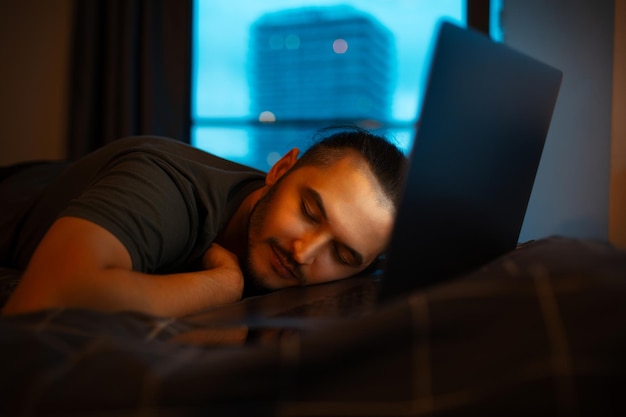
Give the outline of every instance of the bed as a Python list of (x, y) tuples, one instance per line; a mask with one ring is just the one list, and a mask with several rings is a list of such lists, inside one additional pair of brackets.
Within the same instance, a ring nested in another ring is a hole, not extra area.
[[(237, 316), (226, 325), (219, 308), (179, 319), (150, 316), (133, 312), (107, 313), (85, 310), (54, 310), (0, 318), (1, 385), (0, 415), (101, 416), (375, 416), (574, 415), (609, 416), (626, 415), (626, 406), (621, 399), (626, 381), (626, 253), (602, 242), (554, 236), (528, 243), (472, 273), (411, 293), (379, 308), (364, 309), (363, 314), (311, 330), (289, 332), (262, 339), (237, 323)], [(380, 274), (350, 279), (363, 288), (379, 286)], [(1, 279), (3, 291), (14, 285), (20, 274), (4, 268)], [(254, 302), (270, 296), (292, 299), (289, 290), (251, 298)]]

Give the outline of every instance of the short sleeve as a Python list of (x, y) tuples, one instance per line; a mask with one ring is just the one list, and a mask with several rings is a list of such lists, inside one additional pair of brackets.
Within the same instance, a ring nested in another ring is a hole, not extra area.
[(138, 153), (133, 153), (124, 157), (105, 169), (61, 212), (61, 216), (75, 216), (91, 221), (106, 229), (118, 238), (130, 253), (134, 270), (151, 273), (174, 270), (178, 268), (184, 263), (196, 237), (192, 225), (197, 224), (198, 217), (193, 200), (193, 188), (177, 170), (155, 156)]

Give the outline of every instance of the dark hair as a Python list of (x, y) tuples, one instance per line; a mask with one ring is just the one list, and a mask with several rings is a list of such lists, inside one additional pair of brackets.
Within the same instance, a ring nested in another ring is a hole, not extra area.
[[(361, 155), (381, 186), (386, 197), (392, 201), (395, 208), (397, 208), (401, 195), (403, 180), (407, 163), (407, 159), (401, 150), (384, 137), (373, 133), (365, 129), (353, 126), (348, 127), (334, 127), (322, 129), (317, 134), (318, 139), (301, 157), (294, 168), (306, 165), (316, 165), (327, 166), (339, 160), (352, 150)], [(336, 132), (328, 135), (329, 130)]]

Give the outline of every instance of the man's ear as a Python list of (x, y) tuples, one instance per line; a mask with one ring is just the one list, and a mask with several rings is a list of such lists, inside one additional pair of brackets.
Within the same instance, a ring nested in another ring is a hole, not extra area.
[(266, 177), (266, 185), (272, 185), (287, 172), (294, 166), (297, 161), (299, 153), (299, 149), (294, 148), (289, 151), (279, 160), (272, 166), (268, 173)]

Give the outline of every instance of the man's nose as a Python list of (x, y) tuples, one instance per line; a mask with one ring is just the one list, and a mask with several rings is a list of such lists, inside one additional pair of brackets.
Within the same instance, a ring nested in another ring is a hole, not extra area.
[(328, 238), (325, 234), (319, 233), (309, 234), (293, 241), (293, 256), (295, 261), (300, 265), (312, 264), (324, 246), (328, 242)]

